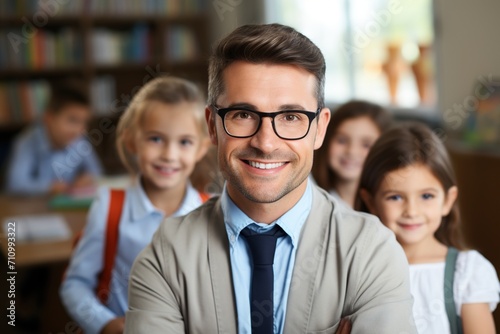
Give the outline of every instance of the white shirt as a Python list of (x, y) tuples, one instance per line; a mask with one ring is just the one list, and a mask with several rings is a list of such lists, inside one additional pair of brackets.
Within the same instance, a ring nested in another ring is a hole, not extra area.
[[(414, 264), (410, 265), (410, 274), (411, 292), (414, 298), (413, 312), (416, 325), (419, 333), (432, 334), (442, 334), (451, 333), (444, 303), (444, 278), (445, 262)], [(462, 305), (469, 303), (488, 303), (493, 313), (499, 301), (500, 285), (495, 269), (492, 264), (477, 251), (459, 251), (455, 270), (453, 291), (457, 314), (460, 315)]]

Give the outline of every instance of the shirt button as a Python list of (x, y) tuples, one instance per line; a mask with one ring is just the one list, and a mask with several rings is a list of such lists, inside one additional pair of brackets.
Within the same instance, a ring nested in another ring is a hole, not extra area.
[(234, 234), (231, 234), (230, 236), (230, 240), (232, 243), (235, 242), (235, 238), (236, 239)]

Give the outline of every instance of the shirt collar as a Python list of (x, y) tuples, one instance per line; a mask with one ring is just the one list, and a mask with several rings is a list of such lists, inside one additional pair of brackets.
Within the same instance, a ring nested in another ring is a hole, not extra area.
[[(149, 215), (160, 215), (164, 217), (165, 213), (161, 210), (155, 207), (146, 194), (141, 182), (141, 178), (140, 176), (135, 179), (134, 185), (129, 188), (127, 195), (130, 196), (130, 200), (133, 205), (131, 205), (131, 216), (133, 221), (138, 221), (143, 219)], [(201, 204), (201, 200), (199, 194), (190, 183), (188, 183), (186, 193), (178, 210), (170, 216), (173, 217), (184, 215), (196, 208)]]
[(179, 208), (176, 212), (171, 215), (174, 217), (185, 215), (198, 207), (203, 203), (199, 192), (194, 188), (190, 182), (187, 182), (186, 193), (182, 202)]
[(132, 221), (138, 221), (143, 219), (149, 215), (159, 215), (164, 216), (164, 212), (156, 208), (152, 203), (146, 194), (144, 189), (142, 185), (141, 178), (137, 177), (134, 181), (133, 185), (128, 189), (127, 194), (129, 198), (128, 202), (133, 204), (130, 206), (131, 210), (131, 215)]
[(249, 217), (232, 201), (227, 192), (225, 184), (221, 196), (221, 205), (224, 216), (224, 220), (229, 237), (229, 241), (232, 246), (243, 229), (249, 225), (252, 230), (261, 233), (271, 229), (277, 224), (284, 230), (291, 239), (294, 248), (298, 243), (301, 230), (311, 210), (312, 204), (312, 190), (310, 182), (308, 180), (306, 189), (299, 201), (288, 211), (271, 224), (266, 224), (255, 222)]

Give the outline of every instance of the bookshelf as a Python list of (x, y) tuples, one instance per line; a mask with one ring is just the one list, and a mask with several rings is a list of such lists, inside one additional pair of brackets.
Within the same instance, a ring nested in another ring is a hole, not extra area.
[[(91, 97), (93, 111), (96, 117), (91, 126), (99, 126), (102, 117), (115, 122), (132, 97), (144, 83), (161, 74), (177, 75), (191, 80), (206, 88), (207, 82), (207, 61), (210, 45), (210, 24), (207, 12), (208, 2), (201, 0), (160, 0), (136, 1), (129, 0), (117, 1), (109, 0), (63, 1), (8, 0), (0, 2), (0, 134), (14, 133), (37, 118), (43, 109), (49, 93), (49, 82), (64, 78), (78, 78), (85, 84)], [(111, 132), (96, 148), (102, 158), (107, 171), (119, 165), (111, 162), (116, 159)]]

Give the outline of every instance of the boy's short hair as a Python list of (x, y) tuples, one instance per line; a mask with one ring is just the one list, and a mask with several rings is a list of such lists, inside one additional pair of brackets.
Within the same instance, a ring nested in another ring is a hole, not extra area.
[(51, 83), (51, 93), (46, 110), (48, 112), (57, 114), (65, 107), (68, 105), (73, 104), (81, 105), (86, 107), (90, 107), (90, 99), (88, 95), (87, 91), (82, 84), (73, 80), (62, 80)]

